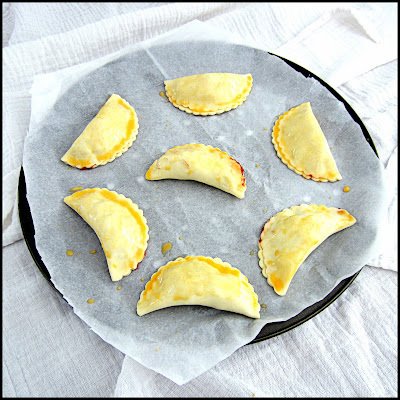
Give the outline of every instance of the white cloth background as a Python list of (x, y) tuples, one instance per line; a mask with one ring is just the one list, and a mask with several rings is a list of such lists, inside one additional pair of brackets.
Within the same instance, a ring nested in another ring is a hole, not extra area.
[[(3, 396), (8, 397), (207, 397), (277, 396), (284, 397), (397, 397), (397, 161), (397, 3), (26, 3), (3, 3), (3, 375)], [(316, 74), (332, 86), (348, 101), (367, 127), (386, 170), (390, 200), (381, 251), (363, 270), (347, 291), (323, 312), (294, 330), (266, 341), (244, 347), (200, 376), (181, 386), (144, 367), (101, 340), (48, 285), (38, 270), (22, 238), (16, 200), (23, 145), (30, 119), (30, 90), (34, 75), (49, 72), (95, 59), (180, 26), (195, 19), (219, 27), (263, 48), (298, 63)]]

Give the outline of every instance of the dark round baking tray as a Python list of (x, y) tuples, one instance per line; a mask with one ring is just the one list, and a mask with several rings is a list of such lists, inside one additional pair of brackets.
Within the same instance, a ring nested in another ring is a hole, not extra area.
[[(357, 273), (341, 281), (325, 298), (303, 310), (302, 312), (286, 321), (275, 322), (266, 324), (254, 340), (248, 344), (253, 344), (268, 339), (286, 332), (300, 325), (313, 317), (322, 311), (336, 300), (352, 283), (361, 271), (361, 269)], [(24, 238), (28, 248), (37, 266), (47, 281), (62, 298), (62, 294), (56, 288), (52, 282), (51, 277), (36, 247), (34, 236), (35, 232), (29, 205), (26, 196), (26, 186), (23, 168), (21, 168), (18, 191), (18, 203), (20, 222)], [(378, 154), (373, 142), (366, 128), (359, 117), (356, 113), (341, 95), (319, 77), (302, 67), (289, 60), (275, 54), (268, 53), (281, 59), (294, 69), (308, 78), (316, 79), (340, 101), (341, 101), (352, 118), (360, 127), (365, 138), (377, 156)]]

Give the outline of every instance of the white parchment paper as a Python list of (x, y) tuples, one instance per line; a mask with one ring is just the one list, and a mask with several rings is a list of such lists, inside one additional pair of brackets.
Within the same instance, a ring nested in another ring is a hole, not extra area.
[[(32, 114), (30, 128), (25, 144), (23, 163), (29, 202), (35, 228), (36, 246), (57, 288), (72, 307), (75, 313), (106, 341), (144, 365), (181, 384), (197, 376), (254, 339), (266, 323), (287, 320), (325, 297), (341, 280), (354, 274), (376, 255), (379, 249), (380, 223), (385, 212), (386, 196), (381, 163), (363, 136), (361, 128), (351, 117), (343, 104), (315, 79), (305, 77), (278, 58), (264, 51), (241, 44), (196, 21), (160, 37), (126, 49), (100, 60), (36, 78), (32, 90)], [(145, 285), (155, 271), (170, 260), (187, 255), (218, 257), (239, 269), (247, 276), (263, 304), (260, 320), (199, 306), (172, 307), (140, 317), (136, 315), (136, 304)], [(261, 273), (257, 257), (259, 236), (266, 221), (279, 211), (304, 202), (344, 208), (357, 218), (355, 225), (330, 237), (307, 258), (294, 277), (286, 296), (277, 296)], [(96, 234), (62, 199), (76, 186), (108, 188), (131, 198), (143, 211), (149, 226), (149, 239), (147, 255), (136, 270), (119, 282), (111, 282), (105, 257)], [(271, 140), (271, 132), (276, 119), (289, 108), (309, 101), (332, 150), (343, 180), (335, 183), (320, 183), (304, 179), (287, 168), (277, 156)], [(68, 167), (60, 159), (113, 92), (118, 94), (135, 108), (140, 125), (137, 139), (126, 153), (105, 166), (83, 171)], [(172, 180), (147, 181), (144, 177), (149, 166), (169, 148), (188, 143), (201, 143), (220, 148), (242, 164), (248, 186), (243, 200), (214, 188), (197, 182)], [(236, 109), (216, 116), (193, 116), (179, 110), (158, 93), (164, 91), (163, 80), (207, 72), (251, 73), (255, 83), (246, 101)], [(160, 250), (164, 242), (172, 242), (173, 248), (163, 256)], [(343, 193), (343, 186), (351, 186), (351, 192)], [(66, 250), (74, 250), (74, 256), (66, 256)], [(94, 304), (86, 303), (89, 298), (96, 299)]]

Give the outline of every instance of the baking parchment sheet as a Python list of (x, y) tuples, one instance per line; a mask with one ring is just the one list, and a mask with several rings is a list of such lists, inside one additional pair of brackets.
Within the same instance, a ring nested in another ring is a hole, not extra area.
[[(27, 188), (27, 196), (34, 224), (36, 245), (56, 287), (81, 319), (104, 340), (144, 365), (181, 384), (191, 380), (254, 339), (266, 323), (287, 320), (325, 297), (341, 280), (354, 274), (376, 255), (379, 248), (380, 224), (385, 212), (386, 199), (382, 165), (363, 136), (360, 126), (354, 122), (342, 103), (315, 79), (305, 77), (278, 58), (254, 47), (245, 46), (202, 23), (195, 22), (155, 39), (136, 45), (100, 60), (36, 78), (32, 90), (32, 118), (24, 150), (23, 165)], [(265, 307), (261, 309), (261, 320), (255, 320), (236, 314), (199, 306), (172, 307), (140, 317), (136, 314), (136, 305), (144, 286), (159, 267), (178, 256), (197, 255), (221, 258), (246, 275)], [(267, 283), (258, 264), (258, 241), (265, 222), (282, 209), (304, 203), (338, 207), (348, 210), (357, 220), (356, 224), (328, 238), (305, 261), (294, 276), (286, 296), (279, 297)], [(129, 197), (142, 209), (149, 225), (148, 252), (137, 270), (118, 282), (111, 282), (105, 257), (96, 234), (84, 220), (63, 202), (72, 187), (104, 187)], [(272, 127), (279, 116), (290, 108), (309, 101), (326, 137), (343, 179), (334, 183), (320, 183), (304, 179), (287, 168), (277, 156), (271, 140)], [(60, 159), (113, 92), (119, 95), (135, 108), (139, 122), (139, 133), (131, 148), (111, 163), (91, 170), (78, 170), (63, 163)], [(175, 145), (201, 143), (220, 148), (242, 164), (248, 186), (243, 200), (217, 189), (197, 182), (172, 180), (148, 181), (143, 177), (153, 161)], [(216, 116), (194, 116), (178, 110), (161, 95), (164, 80), (208, 72), (252, 73), (253, 88), (246, 101), (236, 109)], [(167, 241), (174, 247), (163, 255), (161, 247)], [(351, 186), (351, 192), (343, 193), (343, 186)], [(74, 256), (66, 256), (66, 250), (73, 250)], [(96, 303), (87, 304), (89, 297)]]

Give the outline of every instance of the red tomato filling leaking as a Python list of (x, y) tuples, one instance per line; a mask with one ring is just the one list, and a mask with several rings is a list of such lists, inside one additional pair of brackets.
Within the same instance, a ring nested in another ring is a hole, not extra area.
[[(143, 260), (146, 255), (146, 251), (145, 250), (143, 257), (142, 262)], [(141, 262), (139, 262), (136, 267), (137, 270)]]
[(81, 170), (85, 170), (94, 168), (96, 165), (95, 163), (94, 165), (93, 165), (89, 167), (82, 167)]
[(241, 170), (242, 178), (241, 182), (242, 186), (245, 186), (246, 180), (244, 176), (244, 170), (242, 166), (238, 161), (231, 157), (230, 158), (239, 165)]

